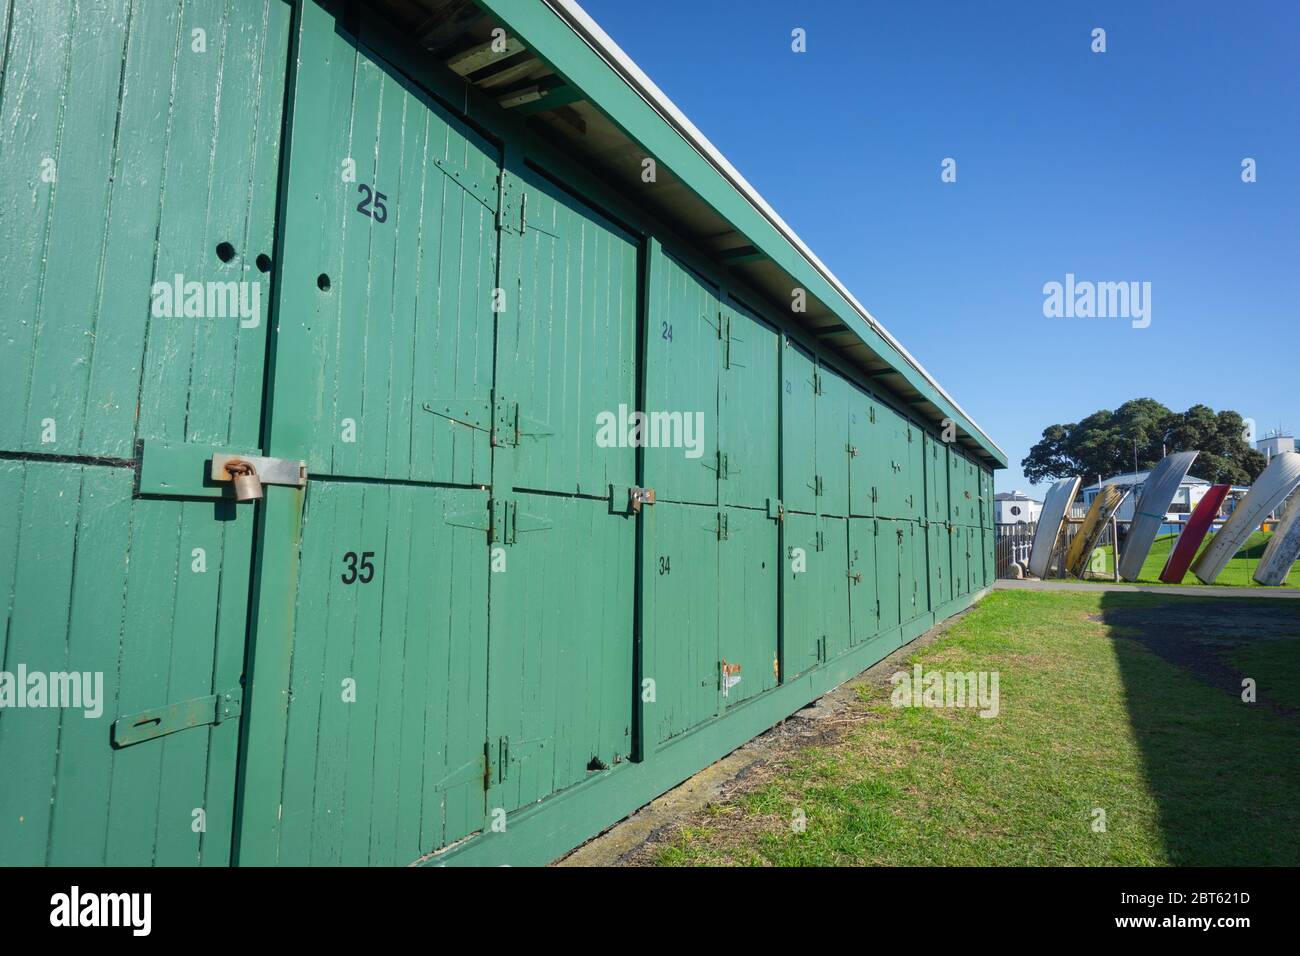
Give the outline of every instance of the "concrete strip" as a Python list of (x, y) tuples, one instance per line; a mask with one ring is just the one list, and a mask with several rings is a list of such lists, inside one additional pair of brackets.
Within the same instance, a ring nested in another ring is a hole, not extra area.
[(1047, 581), (1032, 579), (997, 579), (992, 586), (996, 590), (1115, 592), (1139, 592), (1170, 596), (1300, 599), (1300, 588), (1205, 586), (1149, 585), (1095, 582)]

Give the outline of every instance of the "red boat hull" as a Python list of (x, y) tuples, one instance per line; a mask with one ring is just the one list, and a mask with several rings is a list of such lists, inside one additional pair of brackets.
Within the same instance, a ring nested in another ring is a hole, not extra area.
[(1162, 582), (1173, 584), (1181, 583), (1200, 545), (1215, 519), (1230, 488), (1229, 484), (1219, 484), (1211, 487), (1197, 504), (1180, 534), (1160, 576)]

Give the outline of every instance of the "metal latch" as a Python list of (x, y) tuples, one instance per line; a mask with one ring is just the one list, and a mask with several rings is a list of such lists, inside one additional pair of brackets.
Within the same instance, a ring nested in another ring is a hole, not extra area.
[(242, 688), (236, 687), (221, 693), (192, 699), (118, 718), (112, 728), (113, 747), (120, 748), (194, 727), (220, 724), (226, 720), (240, 716), (242, 709)]
[(268, 484), (304, 487), (307, 481), (306, 461), (246, 455), (216, 453), (211, 458), (210, 477), (214, 482), (233, 482), (237, 499), (241, 501), (255, 500), (261, 497), (260, 487)]
[(629, 507), (633, 513), (639, 513), (643, 505), (654, 505), (656, 498), (654, 488), (643, 488), (634, 486), (629, 488)]

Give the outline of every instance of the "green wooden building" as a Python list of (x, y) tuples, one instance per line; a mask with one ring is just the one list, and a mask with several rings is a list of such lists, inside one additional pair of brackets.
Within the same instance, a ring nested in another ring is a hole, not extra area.
[(580, 8), (567, 0), (5, 0), (0, 3), (0, 408), (0, 584), (8, 598), (0, 664), (0, 864), (534, 864), (551, 860), (983, 595), (992, 578), (992, 472), (1006, 456)]

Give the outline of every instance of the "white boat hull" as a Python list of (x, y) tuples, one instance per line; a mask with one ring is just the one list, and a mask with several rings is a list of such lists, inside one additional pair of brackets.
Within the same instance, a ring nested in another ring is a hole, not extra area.
[(1136, 581), (1160, 528), (1165, 522), (1168, 510), (1179, 487), (1197, 456), (1197, 451), (1175, 453), (1164, 458), (1149, 475), (1144, 485), (1142, 494), (1136, 503), (1133, 522), (1130, 527), (1119, 565), (1120, 576), (1127, 581)]
[(1080, 477), (1060, 479), (1052, 485), (1045, 499), (1043, 508), (1038, 521), (1031, 549), (1029, 564), (1030, 573), (1040, 578), (1046, 577), (1061, 526), (1076, 496), (1080, 483)]
[(1192, 567), (1193, 574), (1205, 584), (1212, 584), (1226, 565), (1268, 514), (1275, 509), (1300, 482), (1300, 455), (1291, 451), (1276, 454), (1221, 529), (1213, 538)]
[(1267, 546), (1253, 577), (1258, 584), (1269, 586), (1283, 585), (1292, 566), (1300, 554), (1300, 495), (1295, 495)]

